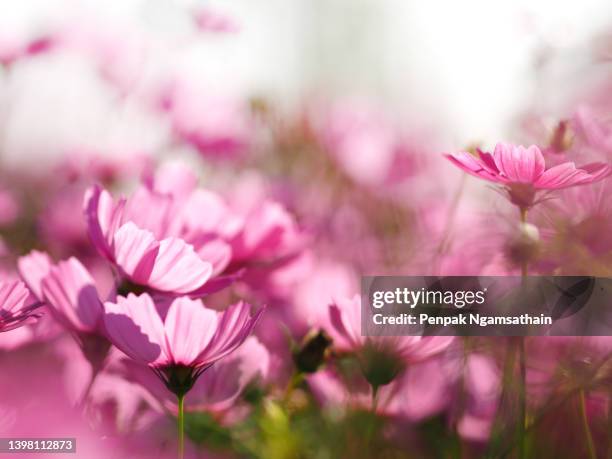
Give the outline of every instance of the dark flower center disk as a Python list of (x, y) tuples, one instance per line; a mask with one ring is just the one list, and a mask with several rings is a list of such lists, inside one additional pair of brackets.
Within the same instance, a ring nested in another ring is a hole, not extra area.
[(162, 380), (167, 388), (178, 397), (183, 396), (192, 389), (197, 380), (202, 373), (213, 365), (212, 364), (202, 367), (197, 368), (180, 364), (176, 364), (154, 369), (156, 373)]

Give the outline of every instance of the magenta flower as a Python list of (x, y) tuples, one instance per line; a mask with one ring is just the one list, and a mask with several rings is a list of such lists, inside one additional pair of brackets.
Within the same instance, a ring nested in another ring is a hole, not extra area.
[(55, 45), (54, 37), (46, 36), (39, 37), (28, 40), (21, 40), (11, 37), (0, 37), (0, 66), (4, 66), (8, 67), (20, 60), (50, 51)]
[(8, 226), (14, 223), (20, 215), (21, 211), (20, 205), (14, 194), (7, 190), (0, 190), (0, 226)]
[(5, 332), (19, 327), (41, 316), (36, 311), (42, 303), (35, 301), (22, 281), (11, 281), (7, 280), (0, 282), (0, 332)]
[(329, 307), (330, 323), (327, 330), (333, 341), (333, 346), (340, 351), (345, 351), (357, 358), (362, 376), (371, 385), (373, 403), (375, 403), (379, 389), (392, 383), (404, 374), (407, 367), (425, 361), (447, 349), (454, 339), (453, 337), (391, 336), (380, 336), (370, 337), (361, 335), (361, 300), (359, 294), (351, 298), (345, 298), (338, 300)]
[(339, 298), (333, 304), (329, 306), (330, 324), (327, 331), (334, 341), (334, 346), (339, 350), (351, 352), (358, 352), (371, 343), (383, 345), (390, 348), (399, 356), (411, 363), (425, 360), (445, 350), (453, 342), (453, 337), (432, 337), (412, 336), (390, 337), (371, 337), (363, 336), (361, 332), (361, 299), (358, 294), (351, 298)]
[[(269, 351), (255, 336), (249, 336), (239, 349), (208, 369), (205, 377), (199, 379), (185, 398), (185, 411), (204, 411), (221, 417), (225, 420), (232, 420), (243, 411), (239, 398), (247, 386), (261, 379), (265, 380), (269, 376), (271, 359)], [(137, 382), (142, 386), (167, 410), (176, 413), (177, 409), (176, 400), (169, 397), (169, 392), (162, 383), (146, 366), (125, 358), (118, 361), (117, 372), (131, 381)]]
[(116, 303), (106, 302), (104, 321), (108, 337), (116, 347), (138, 363), (148, 365), (163, 382), (168, 390), (177, 396), (178, 404), (178, 421), (179, 459), (184, 458), (184, 396), (191, 390), (201, 374), (218, 361), (237, 350), (249, 336), (263, 310), (259, 310), (253, 317), (249, 316), (250, 306), (243, 302), (236, 303), (223, 312), (207, 309), (199, 300), (192, 300), (185, 296), (175, 298), (170, 305), (166, 302), (155, 304), (150, 296), (145, 293), (139, 296), (130, 293), (127, 297), (118, 297)]
[(89, 236), (99, 253), (112, 263), (120, 277), (130, 282), (156, 291), (194, 297), (211, 293), (227, 286), (243, 273), (245, 268), (252, 270), (264, 267), (269, 270), (298, 254), (304, 243), (304, 238), (293, 218), (281, 205), (263, 198), (231, 206), (218, 194), (197, 187), (197, 177), (183, 165), (170, 163), (161, 168), (155, 175), (145, 177), (143, 185), (128, 198), (115, 201), (107, 191), (97, 186), (90, 189), (85, 198), (85, 211)]
[[(161, 108), (167, 112), (173, 127), (173, 131), (177, 138), (193, 147), (205, 158), (216, 160), (235, 160), (243, 158), (248, 152), (254, 136), (254, 122), (251, 116), (250, 107), (242, 100), (233, 95), (205, 93), (191, 85), (182, 81), (170, 82), (160, 95)], [(208, 16), (199, 16), (200, 28), (207, 28), (224, 26), (220, 23), (214, 24), (219, 19)]]
[(116, 266), (121, 276), (133, 283), (149, 287), (155, 290), (180, 294), (192, 292), (204, 286), (213, 272), (213, 265), (198, 256), (193, 245), (186, 243), (182, 238), (172, 236), (164, 237), (168, 230), (166, 226), (171, 221), (167, 217), (170, 204), (167, 196), (141, 189), (141, 193), (129, 201), (122, 199), (115, 203), (108, 192), (96, 186), (88, 191), (85, 200), (85, 211), (90, 239), (99, 252)]
[(539, 148), (533, 145), (529, 147), (498, 143), (492, 153), (479, 151), (477, 156), (464, 152), (445, 155), (449, 160), (469, 174), (494, 183), (504, 185), (512, 203), (524, 209), (531, 207), (534, 203), (536, 192), (542, 190), (554, 190), (592, 183), (607, 177), (612, 171), (609, 165), (602, 163), (593, 163), (577, 168), (573, 162), (567, 162), (553, 166), (547, 169), (543, 155)]
[[(92, 383), (103, 366), (109, 351), (110, 345), (104, 334), (102, 318), (104, 310), (97, 290), (95, 281), (87, 269), (76, 258), (72, 257), (49, 267), (48, 272), (39, 284), (42, 297), (56, 319), (62, 326), (70, 332), (79, 345), (83, 354), (92, 366)], [(43, 260), (41, 253), (28, 255), (31, 266), (33, 259)], [(85, 397), (90, 394), (86, 393)]]
[(222, 33), (236, 33), (240, 31), (241, 27), (233, 18), (215, 10), (208, 8), (201, 8), (194, 11), (192, 15), (194, 21), (198, 29), (203, 32)]
[(33, 295), (40, 301), (44, 301), (42, 290), (42, 281), (47, 275), (52, 265), (52, 261), (47, 253), (35, 250), (34, 250), (26, 255), (19, 257), (17, 264), (18, 271), (21, 277), (26, 283)]
[(612, 152), (612, 130), (609, 124), (605, 123), (598, 119), (593, 110), (587, 106), (580, 106), (577, 110), (572, 119), (572, 126), (575, 132), (587, 147), (609, 154)]
[(204, 307), (200, 301), (182, 297), (175, 298), (170, 305), (161, 303), (155, 304), (147, 293), (138, 296), (130, 294), (126, 297), (118, 297), (116, 303), (109, 302), (105, 303), (104, 321), (108, 337), (115, 346), (137, 362), (148, 365), (164, 382), (169, 390), (180, 396), (188, 392), (202, 372), (219, 360), (236, 350), (250, 334), (262, 311), (258, 311), (253, 317), (249, 316), (250, 305), (240, 302), (231, 306), (223, 313)]
[[(399, 375), (393, 382), (380, 388), (377, 397), (376, 411), (378, 414), (409, 419), (413, 421), (420, 421), (440, 412), (448, 405), (451, 394), (453, 379), (445, 367), (443, 359), (433, 359), (417, 364), (411, 368), (415, 371), (406, 371)], [(348, 407), (365, 410), (370, 409), (372, 405), (373, 389), (360, 373), (348, 371), (338, 366), (326, 368), (308, 376), (307, 381), (316, 399), (324, 406), (339, 408)]]
[(76, 259), (76, 258), (72, 257), (69, 259), (61, 262), (50, 268), (48, 273), (42, 281), (42, 294), (45, 300), (51, 307), (59, 322), (68, 329), (77, 333), (94, 334), (100, 334), (102, 330), (103, 307), (93, 278), (85, 267)]

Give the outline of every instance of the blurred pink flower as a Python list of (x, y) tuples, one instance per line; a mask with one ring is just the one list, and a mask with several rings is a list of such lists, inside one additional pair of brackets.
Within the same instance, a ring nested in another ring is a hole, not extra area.
[(300, 280), (291, 290), (291, 300), (285, 309), (287, 314), (285, 321), (292, 329), (297, 336), (303, 336), (313, 327), (329, 329), (330, 320), (329, 305), (333, 303), (334, 298), (348, 297), (358, 289), (358, 278), (350, 266), (317, 256), (311, 255)]
[(494, 362), (491, 358), (479, 353), (470, 353), (466, 359), (465, 366), (462, 370), (463, 378), (462, 386), (465, 390), (465, 399), (463, 403), (464, 410), (459, 415), (457, 422), (457, 431), (464, 438), (475, 441), (486, 441), (489, 437), (499, 403), (499, 399), (501, 392), (501, 375)]
[(229, 33), (235, 33), (240, 31), (240, 27), (236, 21), (232, 18), (219, 12), (206, 7), (193, 11), (193, 19), (198, 29), (204, 32)]
[(446, 349), (455, 339), (451, 336), (430, 337), (414, 336), (388, 337), (373, 337), (363, 336), (361, 330), (361, 299), (358, 294), (351, 298), (337, 298), (334, 303), (329, 306), (330, 324), (328, 331), (334, 342), (334, 346), (338, 349), (346, 351), (357, 351), (361, 349), (369, 342), (383, 342), (389, 344), (398, 355), (410, 362), (416, 362), (421, 361), (440, 353)]
[(42, 282), (49, 272), (52, 266), (52, 262), (48, 254), (44, 252), (34, 250), (26, 255), (19, 257), (17, 264), (18, 272), (36, 298), (40, 301), (44, 301), (42, 290)]
[(581, 140), (589, 147), (608, 155), (612, 154), (612, 128), (607, 124), (597, 118), (593, 110), (587, 106), (581, 106), (576, 111), (572, 119), (572, 127)]
[(58, 263), (50, 268), (48, 273), (42, 281), (42, 293), (45, 300), (52, 308), (59, 321), (68, 329), (78, 333), (85, 333), (102, 334), (102, 327), (103, 307), (97, 291), (95, 281), (86, 268), (76, 259), (72, 257), (67, 260)]
[(23, 282), (11, 280), (4, 280), (0, 282), (0, 332), (5, 332), (22, 326), (40, 317), (38, 309), (42, 304), (35, 300)]
[(320, 107), (311, 116), (315, 133), (320, 142), (346, 174), (358, 183), (368, 186), (388, 185), (399, 182), (414, 174), (418, 163), (410, 145), (384, 111), (373, 104), (362, 100), (345, 100), (333, 104), (321, 113)]
[[(414, 421), (419, 421), (442, 411), (446, 408), (451, 400), (451, 389), (455, 381), (448, 372), (440, 359), (431, 359), (426, 362), (418, 363), (412, 366), (400, 375), (392, 382), (380, 388), (377, 395), (376, 412), (383, 415), (396, 416)], [(351, 371), (344, 365), (342, 369), (338, 366), (330, 367), (308, 376), (307, 381), (315, 396), (321, 404), (328, 407), (362, 409), (369, 410), (372, 406), (372, 388), (358, 371)]]
[(232, 261), (230, 266), (234, 269), (247, 268), (246, 279), (252, 286), (265, 282), (265, 278), (278, 268), (282, 269), (292, 264), (293, 260), (301, 254), (309, 241), (309, 237), (300, 227), (293, 216), (284, 206), (268, 197), (268, 191), (258, 176), (244, 176), (228, 196), (228, 205), (237, 224), (232, 234), (226, 237), (232, 248)]
[(214, 363), (236, 350), (249, 336), (263, 310), (259, 310), (253, 317), (249, 316), (250, 305), (240, 302), (233, 305), (223, 312), (218, 312), (204, 307), (200, 301), (182, 297), (175, 298), (171, 304), (155, 304), (147, 293), (137, 296), (131, 293), (126, 297), (118, 297), (116, 303), (106, 302), (104, 321), (107, 334), (112, 343), (137, 362), (150, 366), (171, 391), (176, 394), (188, 392), (200, 375)]
[(602, 163), (592, 163), (577, 169), (573, 162), (566, 162), (546, 169), (544, 157), (539, 148), (533, 145), (527, 148), (508, 144), (498, 143), (492, 153), (479, 150), (477, 156), (464, 152), (445, 155), (449, 160), (466, 172), (479, 178), (505, 186), (512, 203), (522, 208), (528, 208), (533, 205), (536, 191), (543, 190), (554, 190), (592, 183), (607, 177), (612, 171), (609, 165)]
[(271, 201), (264, 201), (252, 207), (240, 210), (244, 223), (241, 230), (231, 241), (233, 263), (249, 263), (267, 261), (272, 261), (293, 255), (303, 246), (304, 240), (298, 229), (296, 222), (286, 209), (278, 203)]
[(53, 38), (49, 36), (43, 36), (26, 41), (20, 40), (15, 38), (7, 37), (0, 37), (0, 65), (9, 66), (22, 59), (46, 52), (52, 49), (55, 44), (55, 42)]
[(0, 226), (7, 226), (15, 222), (15, 220), (19, 217), (20, 211), (20, 206), (14, 194), (7, 190), (0, 190)]
[(212, 274), (213, 268), (211, 263), (200, 258), (192, 245), (177, 237), (169, 237), (158, 239), (164, 228), (160, 226), (163, 222), (159, 219), (153, 221), (155, 232), (137, 226), (133, 220), (146, 224), (167, 209), (168, 197), (142, 190), (145, 195), (146, 203), (140, 202), (138, 206), (131, 205), (135, 200), (127, 201), (123, 198), (116, 204), (108, 192), (97, 186), (89, 190), (85, 198), (85, 210), (89, 234), (92, 242), (99, 252), (115, 265), (119, 270), (121, 275), (136, 284), (147, 286), (163, 292), (182, 293), (192, 292), (203, 286)]
[(93, 17), (83, 21), (66, 23), (57, 33), (56, 41), (64, 49), (81, 53), (84, 58), (90, 59), (102, 78), (123, 93), (127, 93), (135, 87), (143, 73), (147, 55), (147, 43), (137, 31), (121, 25), (117, 22), (112, 24), (102, 23)]
[(168, 114), (176, 136), (183, 141), (191, 145), (203, 156), (209, 159), (237, 159), (244, 155), (252, 142), (254, 134), (254, 128), (248, 105), (242, 100), (236, 97), (218, 94), (203, 94), (182, 81), (170, 84), (161, 94), (161, 106)]

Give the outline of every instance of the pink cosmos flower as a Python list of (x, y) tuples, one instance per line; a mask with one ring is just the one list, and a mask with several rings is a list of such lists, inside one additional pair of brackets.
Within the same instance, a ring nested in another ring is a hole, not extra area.
[[(40, 290), (42, 297), (56, 319), (62, 326), (70, 332), (79, 345), (84, 355), (92, 366), (94, 376), (102, 367), (106, 359), (110, 345), (103, 332), (102, 320), (103, 308), (94, 279), (86, 268), (76, 258), (72, 257), (67, 260), (49, 266), (48, 272), (40, 282)], [(39, 260), (43, 258), (38, 254)]]
[(41, 306), (41, 302), (33, 301), (30, 291), (26, 287), (24, 283), (20, 281), (5, 280), (0, 282), (0, 332), (5, 332), (14, 329), (32, 321), (41, 315), (36, 310)]
[(386, 113), (373, 103), (361, 100), (347, 100), (336, 102), (329, 107), (326, 113), (315, 113), (316, 116), (311, 116), (317, 138), (345, 173), (358, 183), (367, 186), (389, 185), (400, 182), (414, 173), (417, 166), (411, 147)]
[(307, 245), (308, 239), (307, 235), (302, 231), (292, 215), (284, 206), (268, 198), (268, 191), (262, 177), (256, 174), (245, 174), (240, 177), (239, 182), (228, 198), (229, 206), (236, 220), (241, 223), (237, 230), (228, 239), (232, 249), (232, 265), (237, 268), (247, 267), (252, 268), (256, 265), (260, 268), (265, 267), (267, 271), (286, 262), (302, 253), (302, 249)]
[(249, 107), (244, 101), (232, 95), (212, 94), (203, 93), (189, 84), (181, 81), (172, 83), (162, 90), (160, 107), (168, 113), (175, 135), (181, 140), (194, 147), (200, 154), (208, 159), (239, 159), (247, 152), (253, 140), (254, 130)]
[(44, 301), (42, 290), (42, 281), (49, 272), (52, 265), (52, 262), (47, 253), (35, 250), (33, 250), (26, 255), (19, 257), (17, 264), (18, 271), (21, 277), (26, 283), (28, 287), (35, 297), (40, 301)]
[[(380, 388), (376, 408), (378, 414), (401, 417), (414, 421), (418, 421), (442, 411), (450, 401), (452, 382), (441, 359), (432, 359), (428, 361), (417, 364), (409, 371), (404, 372), (391, 383)], [(316, 398), (322, 405), (339, 408), (368, 409), (372, 408), (372, 388), (358, 371), (351, 371), (350, 367), (342, 368), (335, 366), (324, 369), (308, 376), (307, 381)]]
[(597, 118), (593, 110), (587, 106), (581, 106), (576, 111), (573, 117), (571, 125), (576, 133), (586, 146), (609, 155), (612, 151), (612, 130), (609, 124), (603, 122)]
[(453, 342), (453, 337), (431, 337), (413, 336), (391, 337), (369, 337), (361, 335), (361, 299), (358, 294), (351, 298), (339, 298), (329, 307), (330, 325), (327, 330), (334, 342), (334, 346), (339, 350), (351, 352), (362, 350), (369, 342), (380, 343), (387, 343), (400, 356), (412, 363), (422, 361), (443, 351)]
[(121, 276), (138, 285), (143, 285), (162, 292), (189, 293), (203, 287), (213, 273), (213, 265), (208, 261), (203, 260), (196, 252), (193, 245), (186, 243), (183, 239), (173, 236), (165, 237), (167, 229), (163, 225), (170, 222), (164, 218), (169, 210), (171, 198), (142, 188), (129, 202), (123, 199), (116, 203), (108, 192), (97, 186), (88, 191), (85, 198), (85, 211), (90, 239), (101, 254), (116, 266)]
[(19, 216), (20, 212), (20, 206), (14, 194), (7, 190), (0, 190), (0, 226), (7, 226), (12, 224), (16, 221)]
[(235, 33), (240, 31), (241, 27), (233, 18), (215, 10), (208, 8), (200, 8), (193, 12), (192, 16), (195, 23), (199, 30), (203, 32), (224, 33)]
[(76, 259), (76, 258), (72, 257), (67, 260), (59, 262), (54, 266), (50, 267), (49, 272), (42, 281), (42, 294), (45, 300), (51, 307), (59, 322), (63, 324), (67, 329), (80, 333), (100, 334), (102, 330), (103, 307), (97, 291), (95, 281), (86, 268)]
[[(237, 403), (240, 395), (248, 385), (255, 382), (259, 379), (267, 379), (270, 369), (270, 355), (265, 346), (261, 344), (255, 336), (249, 336), (241, 347), (206, 371), (206, 376), (197, 380), (185, 399), (185, 407), (187, 411), (205, 411), (229, 421), (242, 411)], [(117, 366), (117, 373), (132, 381), (139, 383), (148, 391), (169, 411), (177, 412), (176, 400), (172, 399), (163, 384), (146, 366), (123, 358)]]
[(162, 380), (170, 391), (177, 395), (183, 395), (191, 389), (199, 376), (214, 363), (236, 350), (249, 336), (263, 310), (259, 310), (253, 317), (249, 316), (250, 305), (240, 302), (231, 306), (223, 313), (204, 307), (200, 301), (182, 297), (175, 298), (170, 305), (160, 303), (156, 305), (147, 293), (137, 296), (131, 293), (126, 297), (118, 297), (116, 303), (106, 302), (104, 320), (107, 334), (112, 343), (123, 352), (137, 362), (148, 365)]
[(184, 166), (176, 163), (169, 163), (158, 170), (156, 174), (145, 177), (143, 185), (127, 199), (114, 200), (108, 192), (97, 186), (89, 190), (85, 198), (85, 211), (90, 239), (101, 254), (114, 265), (121, 276), (131, 282), (161, 292), (199, 296), (219, 290), (234, 281), (243, 269), (256, 266), (269, 268), (297, 253), (303, 244), (302, 237), (294, 220), (282, 206), (270, 200), (231, 206), (218, 194), (197, 187), (197, 177)]
[(607, 177), (612, 171), (609, 165), (602, 163), (593, 163), (577, 168), (573, 162), (567, 162), (553, 166), (547, 169), (543, 155), (539, 148), (533, 145), (527, 148), (510, 144), (498, 143), (492, 153), (479, 151), (477, 156), (464, 152), (445, 155), (449, 160), (469, 174), (491, 182), (504, 185), (512, 203), (522, 208), (529, 208), (534, 204), (535, 192), (542, 190), (554, 190), (592, 183)]

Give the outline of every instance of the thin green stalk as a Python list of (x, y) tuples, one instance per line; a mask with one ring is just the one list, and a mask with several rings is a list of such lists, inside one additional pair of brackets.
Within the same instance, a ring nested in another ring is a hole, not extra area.
[(379, 385), (372, 385), (371, 414), (371, 418), (368, 423), (366, 434), (366, 444), (370, 449), (373, 445), (372, 441), (375, 430), (376, 430), (377, 418), (376, 414), (378, 402)]
[(588, 455), (589, 459), (597, 459), (597, 455), (591, 431), (588, 420), (586, 409), (586, 400), (584, 388), (579, 391), (579, 404), (580, 414), (584, 431), (585, 436), (588, 450)]
[(184, 394), (178, 396), (178, 459), (184, 459)]
[(302, 381), (304, 376), (301, 372), (296, 370), (292, 374), (283, 394), (283, 403), (287, 403), (293, 391)]
[(379, 387), (377, 386), (372, 386), (372, 394), (371, 409), (373, 414), (376, 415), (377, 406), (378, 402), (378, 391)]

